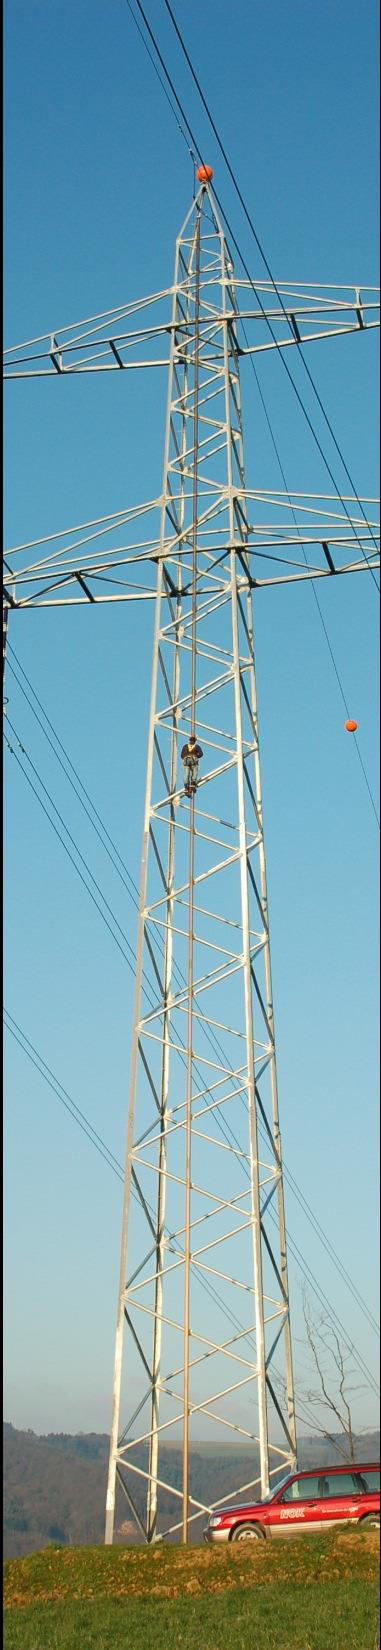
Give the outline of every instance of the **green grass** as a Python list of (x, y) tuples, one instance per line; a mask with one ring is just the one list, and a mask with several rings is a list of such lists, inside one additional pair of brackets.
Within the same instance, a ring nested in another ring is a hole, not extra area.
[(307, 1585), (270, 1585), (264, 1590), (236, 1588), (234, 1594), (214, 1599), (209, 1595), (196, 1603), (183, 1600), (155, 1603), (148, 1600), (102, 1600), (97, 1604), (88, 1602), (36, 1605), (10, 1610), (5, 1619), (4, 1650), (375, 1650), (379, 1647), (377, 1597), (376, 1587), (360, 1582), (327, 1582), (317, 1600)]
[(245, 1548), (237, 1546), (223, 1550), (167, 1548), (51, 1549), (5, 1564), (5, 1650), (378, 1650), (377, 1536), (349, 1532)]

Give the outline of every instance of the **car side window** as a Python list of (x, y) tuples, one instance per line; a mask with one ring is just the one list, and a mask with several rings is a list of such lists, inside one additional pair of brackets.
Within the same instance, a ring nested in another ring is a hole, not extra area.
[(298, 1480), (294, 1480), (284, 1491), (280, 1499), (282, 1503), (285, 1502), (293, 1502), (299, 1500), (299, 1484)]
[(319, 1480), (317, 1476), (312, 1476), (304, 1478), (297, 1479), (287, 1487), (282, 1496), (282, 1502), (299, 1501), (303, 1501), (317, 1499), (319, 1495)]
[(380, 1470), (363, 1469), (361, 1473), (356, 1474), (356, 1481), (361, 1494), (374, 1494), (379, 1493), (380, 1487)]
[(328, 1488), (325, 1493), (332, 1499), (336, 1499), (343, 1496), (352, 1497), (358, 1493), (355, 1475), (343, 1472), (327, 1476)]

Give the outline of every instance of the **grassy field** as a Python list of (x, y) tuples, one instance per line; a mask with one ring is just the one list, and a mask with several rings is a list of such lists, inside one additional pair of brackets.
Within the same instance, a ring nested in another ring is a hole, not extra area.
[(102, 1548), (50, 1549), (5, 1564), (5, 1650), (378, 1650), (378, 1573), (379, 1539), (376, 1534), (347, 1531), (285, 1542), (231, 1547), (223, 1550), (167, 1548)]

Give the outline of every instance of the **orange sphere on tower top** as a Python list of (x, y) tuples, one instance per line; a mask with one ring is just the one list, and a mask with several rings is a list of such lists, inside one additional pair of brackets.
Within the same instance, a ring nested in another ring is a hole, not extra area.
[(205, 165), (201, 165), (198, 169), (197, 175), (200, 182), (205, 184), (211, 182), (213, 178), (213, 169), (209, 166)]
[(357, 730), (358, 726), (357, 721), (351, 719), (346, 722), (345, 727), (346, 725), (346, 731), (353, 733)]

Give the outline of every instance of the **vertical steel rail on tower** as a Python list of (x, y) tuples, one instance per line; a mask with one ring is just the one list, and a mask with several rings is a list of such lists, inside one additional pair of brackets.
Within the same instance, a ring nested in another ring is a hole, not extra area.
[[(188, 1008), (186, 1130), (185, 1205), (184, 1322), (184, 1410), (182, 1466), (182, 1540), (185, 1545), (188, 1539), (189, 1466), (189, 1404), (190, 1352), (190, 1276), (192, 1135), (193, 1063), (193, 978), (194, 946), (194, 875), (195, 813), (194, 792), (190, 794), (188, 929)], [(197, 553), (198, 507), (199, 419), (199, 365), (200, 287), (200, 213), (198, 208), (195, 223), (195, 303), (194, 326), (194, 401), (193, 424), (193, 505), (192, 540), (192, 615), (191, 638), (191, 728), (194, 733), (196, 722), (197, 620)]]
[[(261, 768), (258, 723), (252, 594), (250, 587), (245, 594), (247, 635), (250, 649), (250, 685), (252, 724), (255, 735), (254, 761), (255, 769), (256, 811), (260, 833), (259, 854), (261, 901), (265, 925), (265, 972), (267, 1017), (273, 1045), (273, 1056), (271, 1062), (271, 1085), (274, 1151), (278, 1165), (277, 1186), (281, 1281), (285, 1302), (289, 1301), (288, 1269), (278, 1096), (277, 1065), (276, 1059), (266, 862), (264, 839)], [(238, 429), (235, 450), (241, 488), (245, 488), (244, 457), (237, 330), (237, 303), (234, 285), (228, 281), (232, 266), (228, 263), (225, 241), (222, 237), (221, 255), (225, 271), (225, 319), (224, 334), (226, 389), (226, 413), (229, 432), (230, 526), (233, 560), (236, 546), (244, 553), (247, 541), (248, 525), (241, 499), (238, 509), (234, 502), (232, 466), (231, 393), (231, 358), (235, 367), (235, 383), (234, 402)], [(288, 1309), (284, 1327), (285, 1355), (285, 1387), (287, 1399), (288, 1427), (293, 1457), (296, 1462), (296, 1427), (290, 1317)], [(255, 1077), (251, 1102), (255, 1152), (258, 1153), (255, 1083)], [(262, 1385), (262, 1415), (263, 1437), (266, 1438), (266, 1383), (264, 1362)], [(227, 295), (229, 299), (229, 313), (235, 315), (235, 320), (226, 320)], [(260, 1221), (257, 1212), (254, 1230), (260, 1239)], [(258, 1276), (261, 1277), (261, 1258), (258, 1252)], [(236, 581), (236, 565), (232, 569), (232, 581)], [(235, 608), (238, 613), (238, 599), (235, 587)], [(263, 1323), (258, 1328), (262, 1340)], [(230, 352), (228, 346), (228, 330), (230, 338)], [(250, 570), (244, 554), (244, 564)]]
[[(209, 187), (200, 190), (178, 237), (174, 283), (160, 547), (154, 632), (135, 1001), (105, 1539), (113, 1540), (117, 1481), (125, 1492), (140, 1531), (148, 1541), (178, 1532), (184, 1541), (205, 1510), (189, 1483), (189, 1427), (202, 1425), (217, 1440), (237, 1435), (250, 1451), (250, 1480), (230, 1486), (235, 1496), (258, 1481), (264, 1494), (273, 1475), (296, 1458), (295, 1423), (281, 1153), (280, 1144), (250, 576), (246, 551), (247, 529), (237, 330), (231, 260)], [(205, 751), (196, 798), (185, 803), (179, 760), (181, 744), (193, 728)], [(127, 1419), (121, 1426), (122, 1365), (126, 1337)]]

